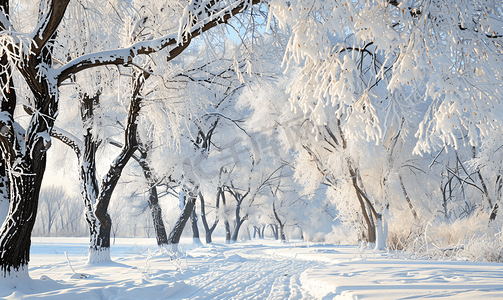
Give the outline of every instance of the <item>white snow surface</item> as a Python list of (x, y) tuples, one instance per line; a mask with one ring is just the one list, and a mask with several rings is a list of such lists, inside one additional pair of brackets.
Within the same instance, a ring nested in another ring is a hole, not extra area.
[(32, 238), (32, 257), (29, 269), (30, 278), (0, 279), (0, 299), (7, 299), (432, 299), (503, 299), (503, 265), (499, 263), (456, 261), (439, 261), (406, 259), (405, 255), (383, 251), (362, 250), (355, 246), (343, 246), (297, 242), (281, 243), (270, 240), (256, 240), (227, 245), (220, 240), (210, 245), (191, 245), (191, 239), (184, 240), (179, 246), (180, 253), (176, 257), (155, 245), (155, 239), (137, 238), (118, 238), (111, 250), (112, 262), (87, 264), (88, 238)]

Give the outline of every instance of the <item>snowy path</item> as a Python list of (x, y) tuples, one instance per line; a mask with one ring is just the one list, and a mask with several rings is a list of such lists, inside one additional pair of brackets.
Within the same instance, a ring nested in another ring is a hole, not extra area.
[[(317, 245), (300, 243), (281, 244), (274, 241), (254, 241), (229, 245), (218, 243), (197, 248), (191, 245), (180, 245), (186, 254), (175, 260), (153, 247), (154, 239), (119, 239), (112, 249), (113, 262), (94, 265), (86, 265), (87, 239), (70, 238), (34, 239), (30, 272), (31, 280), (0, 281), (0, 299), (202, 299), (406, 299), (503, 299), (503, 264), (454, 261), (407, 260), (395, 258), (387, 252), (360, 251), (354, 246)], [(70, 268), (64, 252), (67, 252), (71, 263)]]
[(222, 257), (215, 257), (213, 262), (209, 262), (200, 268), (201, 274), (192, 277), (186, 283), (199, 289), (186, 297), (192, 299), (279, 299), (313, 299), (306, 291), (301, 288), (300, 277), (302, 272), (314, 266), (320, 266), (318, 262), (305, 261), (282, 257), (271, 258), (263, 251), (265, 247), (253, 247), (249, 249), (243, 249), (224, 251)]

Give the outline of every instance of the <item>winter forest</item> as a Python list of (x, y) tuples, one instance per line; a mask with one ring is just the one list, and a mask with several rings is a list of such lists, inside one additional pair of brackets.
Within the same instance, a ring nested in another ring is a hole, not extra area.
[[(52, 264), (50, 259), (33, 267), (30, 258), (39, 254), (34, 241), (54, 241), (63, 237), (85, 238), (81, 268), (92, 274), (94, 268), (114, 265), (114, 245), (123, 238), (148, 238), (155, 247), (146, 260), (169, 261), (176, 272), (192, 270), (186, 261), (223, 249), (237, 254), (221, 256), (237, 264), (250, 263), (254, 247), (267, 254), (295, 245), (319, 247), (317, 252), (350, 251), (369, 257), (391, 255), (395, 259), (480, 263), (503, 272), (503, 218), (501, 214), (503, 182), (503, 1), (493, 0), (17, 0), (0, 0), (0, 221), (0, 287), (7, 288), (9, 299), (28, 299), (27, 291), (12, 286), (12, 282), (22, 278), (37, 291), (36, 270)], [(319, 294), (319, 288), (307, 284), (310, 272), (290, 278), (290, 286), (300, 286), (296, 296), (271, 296), (280, 283), (277, 274), (270, 282), (270, 299), (330, 299), (349, 295), (336, 290)], [(192, 294), (163, 294), (146, 298), (178, 299), (193, 298)], [(221, 299), (268, 298), (254, 291), (249, 296), (229, 295)], [(76, 274), (66, 250), (61, 265)], [(165, 289), (187, 291), (189, 279)], [(267, 252), (257, 242), (268, 244)], [(67, 279), (54, 282), (68, 285)], [(312, 262), (321, 266), (323, 259)]]

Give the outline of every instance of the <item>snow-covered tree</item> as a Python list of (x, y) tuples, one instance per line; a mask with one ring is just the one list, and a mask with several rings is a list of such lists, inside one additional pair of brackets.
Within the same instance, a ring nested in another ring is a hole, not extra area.
[[(374, 240), (372, 228), (379, 219), (379, 211), (387, 215), (386, 211), (395, 199), (403, 199), (414, 216), (421, 205), (413, 203), (407, 190), (412, 190), (405, 171), (413, 168), (432, 174), (424, 160), (413, 158), (410, 153), (422, 154), (434, 151), (476, 147), (496, 130), (500, 130), (502, 116), (499, 112), (502, 83), (501, 41), (502, 29), (501, 3), (489, 1), (389, 1), (385, 0), (337, 1), (279, 1), (272, 1), (269, 19), (278, 22), (283, 31), (290, 35), (283, 61), (284, 66), (296, 74), (287, 91), (292, 108), (301, 112), (309, 122), (300, 123), (306, 126), (308, 139), (297, 143), (304, 146), (304, 151), (299, 150), (298, 166), (303, 160), (306, 172), (309, 165), (318, 169), (318, 176), (312, 183), (323, 181), (334, 186), (339, 185), (338, 192), (344, 197), (350, 190), (343, 191), (340, 183), (346, 182), (355, 188), (357, 200), (345, 216), (356, 210), (365, 221), (363, 225), (368, 230), (365, 239)], [(380, 179), (371, 183), (363, 177), (369, 156), (373, 158), (373, 173), (381, 174)], [(347, 175), (339, 173), (340, 166), (347, 166)], [(424, 186), (431, 186), (433, 177), (429, 177)], [(406, 162), (420, 160), (419, 167)], [(335, 156), (332, 148), (341, 148)], [(374, 193), (366, 193), (364, 187)], [(480, 190), (487, 195), (481, 184)], [(309, 135), (318, 137), (309, 140)], [(402, 147), (405, 140), (408, 147)]]
[(378, 141), (382, 139), (388, 128), (401, 122), (403, 117), (407, 124), (414, 114), (419, 114), (422, 120), (415, 133), (418, 138), (415, 152), (428, 151), (444, 145), (459, 146), (457, 137), (464, 137), (462, 145), (478, 146), (480, 138), (490, 134), (492, 128), (500, 128), (501, 115), (496, 108), (500, 105), (502, 64), (500, 38), (503, 33), (501, 3), (483, 0), (451, 1), (398, 1), (378, 0), (309, 2), (309, 0), (289, 1), (278, 0), (271, 3), (271, 11), (285, 30), (291, 27), (291, 36), (284, 59), (285, 64), (302, 63), (302, 69), (295, 78), (290, 89), (292, 104), (303, 111), (318, 125), (325, 125), (327, 118), (335, 117), (341, 119), (343, 130), (347, 131), (348, 138), (361, 137)]
[[(2, 158), (6, 165), (10, 188), (10, 209), (6, 220), (0, 230), (0, 259), (1, 277), (26, 275), (29, 258), (30, 238), (37, 211), (38, 195), (45, 168), (47, 150), (50, 146), (50, 133), (58, 113), (58, 95), (60, 86), (73, 78), (75, 74), (91, 68), (110, 65), (121, 66), (133, 64), (135, 58), (155, 53), (166, 49), (165, 58), (171, 60), (181, 54), (190, 44), (193, 38), (227, 20), (254, 4), (254, 1), (217, 2), (207, 1), (182, 2), (184, 10), (180, 17), (180, 25), (175, 31), (162, 33), (148, 41), (141, 41), (128, 46), (106, 45), (108, 50), (82, 54), (72, 60), (69, 56), (57, 57), (56, 45), (67, 44), (59, 41), (69, 39), (64, 35), (58, 35), (63, 19), (67, 13), (69, 0), (42, 0), (35, 6), (31, 4), (22, 5), (14, 11), (10, 9), (9, 1), (0, 2), (2, 10), (0, 21), (2, 46), (2, 64), (0, 72), (2, 76), (1, 126), (2, 136), (0, 143)], [(13, 73), (16, 68), (27, 87), (28, 103), (24, 106), (31, 119), (25, 128), (16, 121), (16, 96), (21, 89), (16, 90)], [(30, 19), (32, 23), (16, 16), (21, 16), (36, 6), (35, 18)], [(106, 32), (109, 28), (103, 28), (97, 32)], [(92, 7), (94, 3), (89, 3), (88, 7)], [(130, 151), (124, 151), (128, 156)], [(98, 214), (98, 218), (105, 216)], [(17, 23), (11, 21), (21, 21)]]

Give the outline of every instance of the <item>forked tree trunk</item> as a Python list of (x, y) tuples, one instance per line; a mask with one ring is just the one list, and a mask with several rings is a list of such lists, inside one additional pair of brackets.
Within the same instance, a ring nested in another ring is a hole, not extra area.
[(253, 226), (254, 231), (253, 238), (255, 239), (258, 233), (258, 237), (261, 238), (261, 234), (260, 229), (258, 226), (254, 225)]
[(238, 220), (236, 220), (236, 222), (233, 233), (232, 232), (231, 242), (233, 242), (233, 243), (237, 241), (239, 233), (239, 231), (241, 227), (244, 222), (243, 218)]
[[(367, 198), (365, 194), (361, 189), (358, 183), (358, 179), (361, 183), (361, 178), (359, 178), (358, 170), (353, 164), (350, 158), (346, 158), (346, 162), (348, 170), (356, 195), (360, 207), (359, 211), (363, 217), (364, 227), (366, 229), (366, 233), (362, 232), (363, 240), (371, 243), (375, 243), (376, 237), (375, 226), (374, 222), (372, 218), (372, 213), (377, 219), (377, 215), (375, 211), (371, 202)], [(336, 136), (328, 126), (324, 126), (327, 132), (334, 143), (334, 148), (341, 147), (343, 151), (347, 149), (347, 142), (345, 138), (340, 124), (340, 120), (337, 118), (337, 127), (340, 139), (336, 137)], [(304, 147), (313, 157), (317, 157), (308, 147)]]
[(240, 216), (241, 210), (242, 205), (245, 198), (249, 195), (250, 190), (249, 188), (247, 192), (243, 194), (242, 194), (236, 190), (232, 184), (231, 183), (232, 188), (231, 188), (227, 186), (226, 190), (222, 192), (222, 196), (225, 205), (225, 192), (226, 191), (231, 194), (236, 201), (235, 216), (235, 226), (231, 237), (231, 241), (232, 243), (237, 241), (239, 233), (239, 231), (244, 221), (245, 221), (249, 218), (248, 217), (247, 213), (246, 215), (242, 217)]
[(236, 216), (236, 222), (233, 233), (231, 238), (231, 242), (236, 242), (238, 238), (239, 231), (242, 225), (247, 219), (248, 216), (246, 214), (242, 219), (240, 216), (241, 202), (238, 202), (236, 206), (235, 214)]
[[(153, 174), (147, 159), (149, 148), (141, 144), (138, 140), (138, 150), (141, 154), (140, 157), (133, 155), (133, 157), (141, 167), (149, 188), (149, 193), (148, 202), (151, 213), (152, 218), (158, 246), (167, 245), (167, 236), (165, 226), (162, 217), (162, 210), (159, 204), (157, 190), (156, 186), (158, 182)], [(109, 141), (110, 144), (120, 148), (124, 148), (122, 144), (114, 141)]]
[[(133, 93), (131, 97), (127, 118), (126, 126), (124, 134), (124, 145), (118, 155), (110, 166), (108, 171), (102, 181), (98, 198), (96, 204), (94, 212), (99, 222), (99, 226), (98, 237), (94, 240), (96, 244), (90, 246), (90, 261), (95, 262), (99, 262), (105, 260), (110, 260), (110, 237), (112, 221), (108, 212), (108, 207), (113, 193), (121, 176), (123, 169), (129, 161), (138, 147), (137, 134), (137, 118), (140, 111), (143, 98), (140, 94), (142, 88), (145, 81), (151, 74), (144, 72), (142, 73), (136, 73), (132, 83), (133, 89)], [(94, 259), (91, 261), (92, 255), (94, 255)]]
[[(491, 198), (490, 198), (488, 190), (484, 180), (482, 176), (479, 168), (478, 167), (476, 171), (478, 176), (481, 183), (483, 193), (483, 197), (487, 200), (489, 209), (493, 210), (493, 206)], [(476, 157), (476, 149), (474, 145), (472, 148), (472, 155), (475, 160)], [(461, 163), (461, 161), (457, 155), (457, 151), (456, 153), (456, 156), (459, 163), (460, 165)]]
[(211, 227), (208, 226), (205, 208), (205, 203), (204, 198), (201, 192), (200, 191), (199, 195), (201, 211), (201, 218), (205, 232), (206, 242), (207, 244), (212, 243), (212, 234), (216, 227), (219, 221), (218, 211), (219, 207), (220, 192), (217, 192), (216, 209), (215, 220)]

